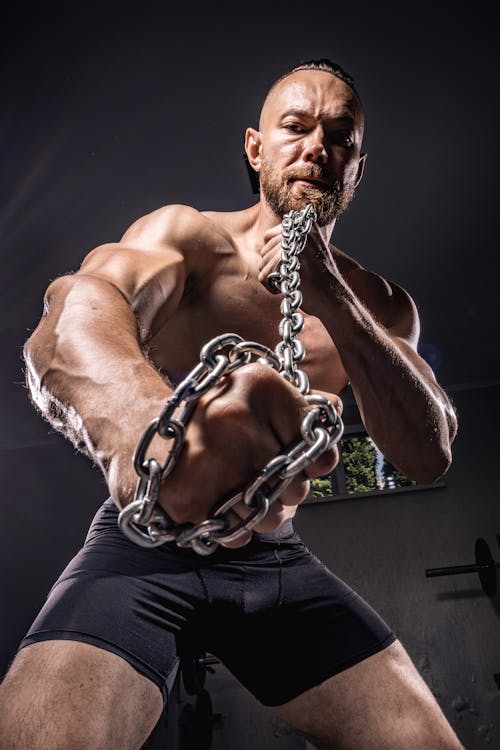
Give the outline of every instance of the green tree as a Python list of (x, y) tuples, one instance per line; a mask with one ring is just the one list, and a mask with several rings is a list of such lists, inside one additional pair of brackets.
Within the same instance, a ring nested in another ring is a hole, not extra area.
[(364, 492), (377, 490), (376, 471), (377, 453), (374, 445), (368, 436), (357, 437), (356, 435), (342, 438), (341, 445), (342, 457), (344, 468), (347, 492), (350, 494)]
[(332, 497), (335, 493), (333, 483), (332, 475), (325, 475), (327, 476), (315, 478), (311, 480), (311, 490), (309, 499), (319, 499), (327, 497)]

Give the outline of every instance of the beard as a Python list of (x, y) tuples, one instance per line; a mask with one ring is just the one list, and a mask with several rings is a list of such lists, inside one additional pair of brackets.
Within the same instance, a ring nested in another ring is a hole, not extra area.
[(300, 197), (292, 194), (291, 189), (294, 179), (318, 179), (328, 181), (331, 179), (326, 175), (320, 165), (313, 163), (302, 171), (291, 171), (280, 176), (269, 162), (264, 158), (260, 174), (260, 185), (262, 194), (265, 200), (274, 213), (282, 218), (284, 214), (292, 210), (301, 210), (308, 204), (312, 204), (317, 216), (316, 221), (319, 226), (325, 226), (345, 212), (354, 197), (356, 187), (350, 183), (342, 185), (338, 180), (322, 187), (302, 186)]

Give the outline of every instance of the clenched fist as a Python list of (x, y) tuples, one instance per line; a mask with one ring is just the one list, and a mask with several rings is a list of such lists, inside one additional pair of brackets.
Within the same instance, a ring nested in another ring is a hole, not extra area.
[[(214, 506), (227, 499), (248, 486), (266, 464), (299, 437), (302, 420), (311, 407), (301, 394), (270, 367), (257, 363), (244, 366), (230, 374), (200, 399), (187, 427), (183, 449), (174, 470), (163, 480), (160, 495), (160, 505), (176, 523), (197, 523), (205, 519)], [(275, 530), (288, 518), (294, 515), (296, 508), (309, 493), (309, 478), (323, 475), (332, 470), (338, 461), (338, 450), (333, 446), (293, 479), (280, 496), (271, 506), (267, 515), (256, 527), (255, 531), (266, 532)], [(241, 501), (226, 515), (232, 527), (250, 515), (251, 511)], [(244, 546), (253, 534), (249, 533), (227, 546)], [(327, 394), (337, 410), (341, 411), (342, 405), (338, 396)]]
[[(308, 311), (309, 303), (314, 300), (315, 293), (324, 281), (326, 272), (332, 275), (340, 274), (328, 244), (323, 237), (320, 229), (316, 222), (313, 222), (303, 251), (300, 255), (301, 275), (301, 284), (300, 288), (304, 299), (303, 310)], [(264, 232), (264, 244), (260, 252), (259, 274), (258, 279), (270, 291), (275, 293), (279, 290), (269, 283), (269, 276), (276, 270), (281, 258), (281, 246), (282, 242), (281, 223)]]

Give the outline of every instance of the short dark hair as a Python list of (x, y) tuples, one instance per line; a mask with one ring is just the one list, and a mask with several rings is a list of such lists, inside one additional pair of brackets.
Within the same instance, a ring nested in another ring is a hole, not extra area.
[(355, 93), (359, 100), (359, 94), (355, 86), (354, 78), (337, 63), (327, 58), (320, 58), (301, 62), (297, 65), (283, 74), (273, 83), (268, 92), (268, 96), (272, 89), (283, 79), (296, 72), (303, 70), (317, 70), (327, 72), (335, 76), (347, 84)]

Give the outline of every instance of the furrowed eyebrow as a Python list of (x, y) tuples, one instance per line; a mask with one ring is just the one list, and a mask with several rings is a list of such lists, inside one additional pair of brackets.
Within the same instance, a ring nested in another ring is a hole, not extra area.
[[(280, 122), (291, 116), (313, 118), (315, 117), (308, 110), (296, 107), (287, 110), (280, 116)], [(347, 110), (334, 117), (329, 117), (325, 118), (328, 122), (341, 123), (345, 123), (353, 127), (355, 122), (353, 115)]]

